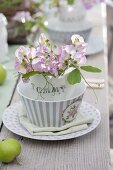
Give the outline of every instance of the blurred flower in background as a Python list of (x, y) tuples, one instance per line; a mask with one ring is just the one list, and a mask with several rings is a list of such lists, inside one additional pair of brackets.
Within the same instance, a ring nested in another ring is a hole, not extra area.
[(8, 23), (7, 30), (8, 28), (8, 42), (11, 44), (22, 44), (29, 43), (31, 44), (35, 36), (35, 32), (36, 34), (39, 30), (40, 29), (45, 29), (45, 27), (43, 23), (44, 17), (43, 12), (40, 7), (43, 4), (42, 1), (38, 2), (40, 1), (36, 2), (31, 0), (1, 0), (0, 5), (0, 12), (2, 13), (7, 17)]
[[(43, 13), (40, 12), (40, 13), (41, 14), (37, 13), (33, 15), (31, 15), (29, 11), (19, 11), (12, 17), (12, 21), (13, 20), (15, 24), (14, 33), (15, 36), (23, 37), (27, 37), (27, 43), (32, 44), (33, 42), (32, 43), (33, 39), (33, 33), (35, 38), (35, 32), (36, 34), (38, 30), (39, 32), (39, 29), (43, 29), (44, 31), (46, 29), (43, 23), (44, 21), (43, 22), (44, 18)], [(32, 37), (30, 36), (32, 33)], [(27, 36), (28, 34), (28, 38)]]
[[(69, 5), (74, 5), (74, 3), (78, 0), (66, 0), (62, 1), (58, 0), (50, 0), (49, 5), (50, 3), (50, 7), (54, 6), (55, 7), (60, 7), (63, 1), (64, 4), (64, 2), (68, 4)], [(89, 9), (98, 3), (103, 2), (105, 2), (105, 0), (80, 0), (78, 1), (82, 1), (86, 9)]]
[(23, 11), (19, 11), (21, 12), (17, 12), (13, 18), (14, 21), (16, 21), (24, 23), (27, 21), (32, 21), (33, 19), (31, 16), (30, 12), (26, 11), (27, 12)]
[(52, 12), (55, 13), (55, 7), (56, 9), (56, 13), (60, 12), (57, 9), (61, 7), (62, 5), (67, 3), (70, 6), (76, 5), (75, 1), (76, 2), (79, 1), (84, 5), (86, 9), (90, 9), (91, 8), (96, 4), (100, 2), (102, 2), (105, 0), (61, 0), (29, 0), (1, 0), (0, 3), (0, 12), (4, 14), (7, 18), (8, 22), (8, 42), (12, 44), (23, 44), (28, 43), (32, 44), (32, 42), (36, 35), (38, 31), (42, 30), (41, 29), (45, 30), (44, 19), (45, 21), (48, 15), (49, 18), (49, 14), (51, 17)]
[(85, 5), (85, 8), (88, 9), (92, 8), (95, 4), (102, 2), (105, 2), (105, 0), (82, 0), (84, 5)]

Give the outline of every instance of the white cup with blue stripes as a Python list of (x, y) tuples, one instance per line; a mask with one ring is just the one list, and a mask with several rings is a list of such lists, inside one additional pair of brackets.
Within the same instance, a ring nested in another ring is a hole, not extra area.
[(71, 93), (71, 96), (69, 91), (67, 91), (65, 95), (61, 95), (58, 99), (58, 96), (56, 99), (53, 95), (53, 98), (48, 97), (48, 100), (47, 98), (45, 99), (42, 97), (37, 98), (37, 94), (36, 93), (33, 89), (31, 83), (24, 83), (21, 81), (18, 85), (17, 90), (19, 95), (24, 109), (30, 122), (33, 124), (34, 124), (39, 127), (59, 127), (65, 124), (66, 123), (62, 116), (64, 112), (66, 109), (69, 110), (69, 106), (74, 104), (74, 108), (76, 113), (82, 101), (82, 99), (86, 89), (86, 85), (85, 85), (84, 81), (82, 81), (78, 84), (75, 85), (73, 93)]

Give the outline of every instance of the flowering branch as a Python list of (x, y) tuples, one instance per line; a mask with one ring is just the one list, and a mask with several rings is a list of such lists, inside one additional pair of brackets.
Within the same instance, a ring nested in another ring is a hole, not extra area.
[(63, 46), (57, 46), (54, 44), (49, 40), (48, 40), (44, 34), (41, 34), (38, 41), (36, 46), (32, 47), (26, 47), (22, 46), (18, 49), (16, 51), (16, 58), (15, 67), (18, 72), (22, 74), (22, 78), (25, 80), (32, 76), (37, 74), (41, 74), (45, 76), (51, 76), (56, 77), (63, 76), (68, 69), (72, 67), (72, 71), (68, 74), (67, 79), (69, 83), (73, 85), (73, 84), (80, 83), (81, 79), (81, 71), (79, 70), (82, 70), (90, 72), (100, 72), (101, 70), (95, 67), (85, 65), (86, 61), (86, 49), (87, 45), (84, 41), (83, 37), (82, 37), (78, 35), (73, 35), (71, 38), (72, 44)]

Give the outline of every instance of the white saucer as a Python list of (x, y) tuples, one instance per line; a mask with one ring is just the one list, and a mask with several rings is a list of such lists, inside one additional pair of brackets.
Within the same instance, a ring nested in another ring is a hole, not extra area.
[(98, 37), (92, 32), (89, 38), (87, 44), (88, 42), (87, 52), (85, 53), (89, 56), (90, 55), (94, 55), (99, 53), (103, 51), (104, 49), (104, 44), (102, 36)]
[(33, 139), (40, 140), (64, 140), (79, 137), (88, 133), (95, 129), (99, 124), (101, 119), (100, 112), (93, 106), (88, 103), (84, 102), (82, 102), (81, 107), (80, 107), (78, 112), (81, 112), (86, 115), (89, 116), (89, 115), (93, 117), (94, 119), (94, 120), (89, 126), (86, 130), (84, 130), (69, 134), (57, 136), (32, 136), (25, 128), (20, 125), (18, 116), (17, 107), (19, 107), (21, 104), (21, 102), (17, 102), (10, 106), (4, 111), (3, 118), (3, 122), (7, 129), (8, 129), (14, 133), (21, 136)]
[(80, 22), (64, 22), (58, 19), (60, 18), (57, 17), (49, 17), (51, 18), (47, 18), (49, 19), (44, 22), (44, 23), (47, 28), (48, 29), (52, 31), (63, 32), (79, 32), (93, 28), (93, 26), (92, 22), (85, 20), (80, 21), (82, 22), (78, 21)]

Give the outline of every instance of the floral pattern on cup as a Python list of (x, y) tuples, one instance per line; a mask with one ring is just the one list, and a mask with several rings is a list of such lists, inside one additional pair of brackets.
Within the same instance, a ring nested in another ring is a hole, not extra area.
[(62, 114), (62, 118), (65, 122), (69, 122), (73, 121), (76, 117), (77, 115), (77, 111), (81, 103), (82, 99), (83, 96), (79, 96), (81, 97), (77, 98), (75, 102), (70, 104), (70, 106), (69, 104), (65, 110), (64, 110)]

